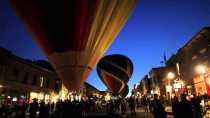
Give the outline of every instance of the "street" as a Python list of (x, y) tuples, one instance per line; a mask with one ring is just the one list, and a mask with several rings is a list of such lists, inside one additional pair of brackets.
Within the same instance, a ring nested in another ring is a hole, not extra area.
[[(122, 118), (153, 118), (152, 114), (148, 112), (149, 113), (144, 112), (143, 108), (141, 107), (136, 110), (136, 115), (132, 115), (129, 113), (124, 114), (126, 115), (108, 115), (105, 113), (91, 113), (86, 116), (89, 117), (93, 117), (94, 118), (103, 117), (106, 118), (104, 117), (108, 118), (106, 117), (111, 118), (117, 118), (115, 117)], [(173, 118), (173, 116), (171, 115), (167, 115), (167, 118)], [(170, 110), (170, 107), (167, 107), (166, 110), (168, 112), (167, 110)]]

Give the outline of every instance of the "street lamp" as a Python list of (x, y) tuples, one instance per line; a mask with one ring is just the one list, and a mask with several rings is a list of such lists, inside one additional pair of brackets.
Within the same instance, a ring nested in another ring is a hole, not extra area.
[(169, 72), (167, 75), (167, 78), (170, 79), (174, 79), (175, 78), (175, 74), (173, 72)]
[(205, 74), (206, 72), (206, 67), (203, 65), (197, 65), (195, 68), (196, 73), (199, 74)]

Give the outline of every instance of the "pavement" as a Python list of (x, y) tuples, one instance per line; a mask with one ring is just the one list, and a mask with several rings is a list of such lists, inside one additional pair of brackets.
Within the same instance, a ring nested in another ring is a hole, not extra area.
[[(106, 113), (91, 113), (93, 114), (89, 113), (87, 116), (87, 118), (100, 118), (98, 117), (102, 118), (100, 117), (104, 118), (102, 117), (107, 118), (153, 118), (152, 114), (149, 112), (144, 112), (144, 109), (141, 107), (136, 110), (136, 115), (132, 115), (129, 113), (124, 114), (126, 115), (117, 114), (109, 115)], [(166, 107), (166, 112), (168, 113), (167, 118), (173, 118), (171, 107)]]
[[(86, 117), (84, 118), (153, 118), (152, 114), (149, 112), (144, 112), (144, 111), (143, 107), (139, 107), (141, 108), (137, 108), (136, 111), (136, 115), (133, 115), (128, 112), (127, 113), (123, 115), (119, 114), (113, 114), (111, 115), (103, 112), (97, 113), (88, 113)], [(166, 107), (166, 112), (168, 113), (167, 118), (173, 118), (171, 107)], [(26, 116), (26, 118), (29, 118), (29, 113), (27, 113)], [(4, 118), (2, 117), (0, 117), (0, 118)], [(71, 113), (70, 116), (71, 118)]]

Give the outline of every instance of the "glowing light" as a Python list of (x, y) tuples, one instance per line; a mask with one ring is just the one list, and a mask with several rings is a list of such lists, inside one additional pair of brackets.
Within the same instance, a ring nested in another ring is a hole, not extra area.
[(74, 101), (74, 96), (72, 95), (70, 95), (70, 98), (71, 102)]
[(31, 92), (30, 95), (31, 99), (38, 98), (38, 93), (34, 92)]
[(105, 101), (109, 101), (111, 98), (110, 94), (108, 92), (105, 97)]
[(169, 72), (167, 75), (167, 78), (171, 79), (175, 78), (175, 74), (173, 72)]
[(65, 94), (62, 90), (61, 96), (61, 100), (64, 101), (65, 99)]
[(52, 102), (56, 103), (58, 101), (59, 97), (58, 95), (54, 95), (52, 98)]
[(197, 65), (195, 68), (196, 73), (198, 74), (202, 74), (206, 73), (206, 67), (203, 65)]
[(154, 92), (155, 94), (159, 94), (158, 90), (155, 90)]
[(178, 92), (178, 88), (173, 89), (176, 91), (174, 92)]
[(172, 86), (168, 85), (166, 87), (166, 92), (172, 92)]
[(39, 93), (38, 96), (39, 96), (38, 99), (43, 100), (44, 98), (44, 94), (43, 93)]
[(15, 97), (11, 100), (13, 101), (17, 101), (17, 97)]

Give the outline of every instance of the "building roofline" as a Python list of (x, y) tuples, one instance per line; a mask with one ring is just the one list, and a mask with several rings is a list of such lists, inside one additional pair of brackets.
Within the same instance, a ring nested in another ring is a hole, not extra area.
[(178, 49), (177, 53), (178, 53), (184, 49), (186, 47), (194, 40), (195, 40), (197, 36), (203, 32), (205, 30), (209, 30), (210, 32), (210, 26), (205, 26), (207, 27), (204, 27), (198, 32), (194, 35), (193, 36), (184, 46)]
[(182, 48), (179, 48), (177, 52), (171, 55), (169, 59), (168, 58), (167, 63), (172, 57), (176, 57), (177, 53), (178, 54), (186, 47), (194, 40), (195, 40), (196, 36), (197, 36), (202, 32), (205, 30), (209, 30), (210, 32), (210, 26), (205, 26), (207, 27), (204, 27), (197, 33), (185, 44), (184, 45), (184, 46), (180, 47)]
[(54, 72), (46, 68), (44, 68), (38, 65), (34, 64), (32, 60), (28, 59), (25, 59), (13, 54), (11, 51), (2, 47), (0, 47), (0, 51), (1, 50), (6, 54), (9, 56), (14, 57), (12, 58), (19, 62), (26, 64), (27, 64), (34, 67), (38, 69), (40, 69), (44, 71), (46, 71), (52, 73)]

